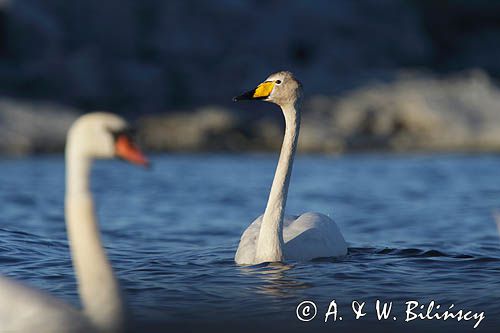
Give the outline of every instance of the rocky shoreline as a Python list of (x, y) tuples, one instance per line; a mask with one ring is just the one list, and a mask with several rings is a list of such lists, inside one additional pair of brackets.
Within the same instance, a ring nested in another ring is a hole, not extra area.
[[(331, 153), (358, 151), (383, 151), (406, 152), (417, 151), (500, 152), (500, 90), (484, 71), (475, 70), (444, 77), (420, 73), (400, 72), (389, 82), (373, 82), (335, 96), (313, 95), (305, 100), (299, 146), (300, 152)], [(218, 106), (207, 106), (185, 111), (171, 111), (160, 114), (139, 117), (137, 124), (140, 141), (146, 150), (178, 152), (271, 151), (278, 149), (282, 141), (283, 122), (279, 112), (254, 111), (258, 109), (270, 110), (270, 106), (248, 104), (242, 107), (252, 110), (239, 110)], [(66, 130), (74, 119), (84, 111), (55, 104), (39, 103), (3, 98), (0, 102), (0, 153), (6, 155), (20, 155), (63, 151)]]

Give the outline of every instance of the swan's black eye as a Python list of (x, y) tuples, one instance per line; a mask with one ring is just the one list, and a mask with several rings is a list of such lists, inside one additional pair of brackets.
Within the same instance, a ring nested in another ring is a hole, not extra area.
[(274, 81), (277, 83), (275, 84), (279, 84), (277, 85), (281, 84), (281, 82), (283, 81), (279, 80)]

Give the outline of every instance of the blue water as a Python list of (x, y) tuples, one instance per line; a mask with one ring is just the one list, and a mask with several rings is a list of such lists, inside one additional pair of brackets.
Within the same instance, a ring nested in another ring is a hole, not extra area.
[[(405, 324), (403, 314), (406, 300), (415, 300), (424, 303), (434, 300), (447, 308), (452, 303), (457, 307), (485, 313), (486, 318), (476, 331), (492, 329), (500, 323), (500, 240), (493, 214), (500, 206), (500, 155), (382, 155), (368, 154), (337, 157), (299, 156), (296, 161), (286, 210), (293, 214), (308, 211), (323, 212), (336, 220), (350, 246), (349, 256), (339, 259), (324, 259), (312, 262), (237, 267), (233, 259), (241, 232), (263, 211), (276, 163), (276, 155), (169, 155), (153, 156), (153, 169), (148, 171), (117, 161), (99, 161), (93, 170), (93, 185), (103, 237), (117, 274), (120, 279), (138, 327), (174, 331), (194, 331), (204, 328), (232, 327), (234, 332), (259, 330), (264, 326), (301, 331), (322, 328), (328, 331), (349, 331), (352, 326), (399, 330), (431, 328), (437, 331), (472, 331), (473, 321), (413, 321)], [(75, 281), (68, 252), (63, 212), (64, 168), (62, 156), (0, 160), (0, 199), (2, 210), (0, 217), (0, 273), (46, 290), (78, 306)], [(377, 322), (373, 307), (376, 299), (393, 302), (398, 321)], [(318, 306), (318, 316), (309, 323), (300, 322), (295, 315), (295, 308), (303, 300), (313, 300)], [(338, 303), (343, 321), (323, 323), (324, 313), (332, 299)], [(351, 300), (365, 301), (368, 314), (357, 322), (350, 308)]]

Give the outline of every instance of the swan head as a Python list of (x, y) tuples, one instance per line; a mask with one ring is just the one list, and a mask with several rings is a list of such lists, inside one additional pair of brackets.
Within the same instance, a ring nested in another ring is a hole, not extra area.
[(273, 103), (281, 106), (294, 104), (302, 98), (302, 85), (294, 76), (291, 72), (285, 71), (281, 71), (272, 74), (263, 82), (253, 89), (233, 98), (233, 101), (248, 100), (261, 100)]
[(133, 132), (127, 122), (122, 118), (114, 114), (103, 112), (94, 112), (82, 116), (75, 121), (68, 132), (66, 150), (69, 157), (74, 154), (91, 159), (104, 159), (119, 158), (138, 165), (148, 166), (149, 162), (135, 143), (133, 137)]

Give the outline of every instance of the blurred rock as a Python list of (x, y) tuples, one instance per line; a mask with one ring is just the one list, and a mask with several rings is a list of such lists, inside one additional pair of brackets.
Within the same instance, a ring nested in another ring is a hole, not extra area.
[[(500, 151), (500, 91), (483, 71), (473, 71), (455, 76), (440, 79), (433, 76), (411, 73), (403, 73), (391, 83), (373, 83), (338, 97), (315, 96), (307, 100), (304, 107), (299, 146), (301, 152), (333, 152), (365, 150), (412, 151)], [(280, 147), (283, 134), (283, 121), (268, 117), (252, 119), (243, 111), (235, 112), (222, 108), (202, 108), (193, 113), (177, 113), (145, 118), (140, 126), (145, 145), (156, 150), (182, 151), (245, 150), (276, 150)]]
[(342, 140), (345, 150), (363, 150), (379, 149), (400, 151), (417, 150), (455, 150), (466, 151), (489, 150), (500, 150), (500, 91), (483, 71), (474, 71), (442, 79), (419, 74), (403, 74), (392, 83), (375, 83), (348, 93), (338, 98), (317, 101), (313, 98), (308, 105), (312, 112), (326, 114), (328, 119), (322, 120), (323, 127), (319, 130), (332, 135), (333, 140)]
[(66, 133), (69, 127), (79, 114), (75, 110), (50, 103), (41, 103), (23, 102), (5, 98), (0, 100), (0, 154), (19, 155), (23, 155), (36, 153), (61, 152), (64, 148)]
[[(485, 72), (477, 70), (440, 78), (429, 74), (402, 72), (389, 82), (376, 81), (338, 96), (315, 95), (306, 99), (303, 111), (299, 148), (301, 152), (335, 153), (349, 151), (368, 151), (375, 150), (403, 152), (408, 151), (500, 151), (500, 91)], [(157, 151), (192, 152), (209, 151), (278, 151), (282, 143), (284, 122), (279, 112), (259, 113), (257, 104), (237, 104), (254, 111), (236, 110), (213, 106), (141, 117), (138, 122), (139, 138), (146, 149)], [(63, 151), (66, 130), (80, 112), (76, 110), (51, 104), (22, 102), (3, 98), (0, 102), (0, 153), (21, 154), (40, 152)], [(262, 111), (270, 110), (270, 106), (261, 104)]]
[(142, 142), (147, 148), (158, 151), (192, 151), (215, 150), (226, 150), (231, 148), (231, 142), (238, 139), (234, 136), (240, 135), (237, 131), (239, 121), (227, 110), (215, 107), (208, 107), (199, 109), (193, 112), (175, 112), (163, 115), (149, 116), (142, 119), (139, 123), (139, 135)]

